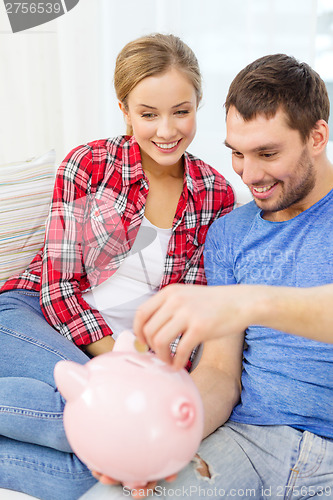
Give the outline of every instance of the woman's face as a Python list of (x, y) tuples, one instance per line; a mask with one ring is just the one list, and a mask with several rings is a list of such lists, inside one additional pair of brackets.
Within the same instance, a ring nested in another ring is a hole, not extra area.
[(121, 103), (121, 108), (124, 113), (127, 123), (132, 127), (134, 135), (140, 147), (143, 167), (180, 167), (182, 155), (194, 138), (196, 130), (196, 120), (197, 100), (194, 86), (182, 72), (176, 68), (172, 68), (161, 75), (148, 77), (142, 80), (129, 94), (126, 109)]

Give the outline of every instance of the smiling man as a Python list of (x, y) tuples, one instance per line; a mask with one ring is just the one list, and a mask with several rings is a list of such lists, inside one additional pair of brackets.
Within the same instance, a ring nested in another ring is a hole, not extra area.
[[(263, 56), (250, 64), (239, 73), (231, 84), (225, 104), (227, 131), (225, 145), (231, 149), (233, 168), (251, 191), (254, 200), (214, 222), (208, 232), (205, 247), (205, 270), (209, 287), (170, 285), (139, 308), (134, 323), (136, 334), (153, 348), (161, 358), (177, 367), (183, 366), (191, 347), (205, 341), (202, 357), (192, 375), (201, 393), (205, 410), (205, 437), (199, 450), (199, 466), (191, 464), (180, 473), (172, 488), (190, 486), (198, 488), (191, 498), (209, 496), (209, 489), (216, 488), (226, 496), (242, 497), (248, 490), (255, 499), (333, 497), (333, 168), (327, 156), (329, 101), (325, 85), (317, 73), (306, 64), (284, 54)], [(171, 360), (167, 345), (181, 332), (182, 337), (175, 357)]]
[[(303, 140), (297, 130), (291, 130), (287, 124), (286, 115), (282, 107), (277, 111), (274, 117), (268, 118), (264, 115), (258, 116), (255, 120), (245, 121), (234, 106), (230, 106), (227, 117), (228, 139), (224, 142), (232, 151), (233, 168), (249, 188), (257, 206), (263, 210), (265, 219), (274, 220), (285, 220), (303, 211), (305, 207), (310, 206), (323, 187), (316, 184), (316, 176), (315, 167), (306, 143)], [(320, 126), (326, 134), (327, 123), (323, 121), (317, 124), (318, 133)]]

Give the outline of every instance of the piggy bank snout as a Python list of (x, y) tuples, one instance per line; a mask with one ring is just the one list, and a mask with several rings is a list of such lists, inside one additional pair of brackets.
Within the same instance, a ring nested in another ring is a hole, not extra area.
[(171, 410), (173, 418), (174, 417), (177, 426), (185, 428), (190, 427), (194, 423), (196, 416), (196, 412), (194, 404), (190, 400), (185, 397), (179, 397), (173, 404)]

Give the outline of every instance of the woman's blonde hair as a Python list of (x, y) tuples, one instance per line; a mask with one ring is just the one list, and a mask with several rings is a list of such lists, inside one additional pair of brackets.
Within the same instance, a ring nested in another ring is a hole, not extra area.
[[(130, 42), (122, 49), (117, 58), (114, 74), (114, 86), (118, 100), (123, 103), (124, 107), (127, 108), (127, 100), (128, 96), (135, 86), (145, 78), (150, 76), (154, 76), (165, 73), (170, 68), (175, 67), (184, 73), (192, 84), (195, 90), (198, 105), (202, 97), (202, 80), (198, 62), (196, 57), (192, 50), (179, 38), (171, 34), (167, 35), (155, 33), (150, 35), (144, 36)], [(127, 130), (127, 133), (132, 134), (132, 130)]]

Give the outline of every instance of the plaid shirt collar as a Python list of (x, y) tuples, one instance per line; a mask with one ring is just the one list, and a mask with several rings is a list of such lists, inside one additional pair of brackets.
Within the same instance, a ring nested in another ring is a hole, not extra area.
[[(141, 180), (148, 189), (148, 180), (142, 168), (141, 155), (140, 148), (134, 136), (132, 136), (123, 146), (122, 164), (118, 164), (119, 171), (121, 172), (124, 185), (131, 185)], [(187, 152), (184, 152), (184, 186), (186, 185), (188, 190), (192, 195), (195, 201), (199, 190), (195, 180), (195, 174)]]

